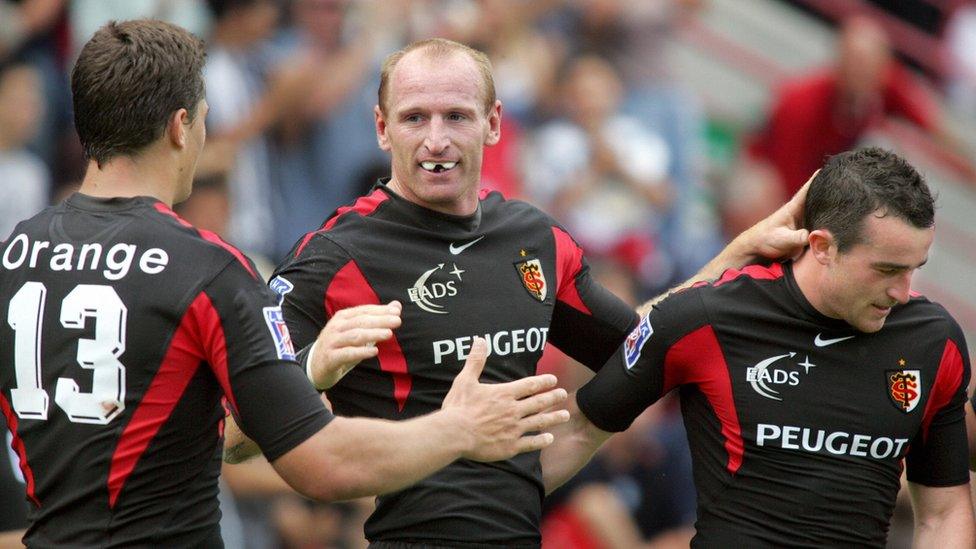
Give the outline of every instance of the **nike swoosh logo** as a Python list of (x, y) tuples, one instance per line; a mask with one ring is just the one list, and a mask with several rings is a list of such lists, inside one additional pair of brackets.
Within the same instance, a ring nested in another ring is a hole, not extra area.
[(820, 333), (818, 333), (814, 341), (815, 346), (820, 347), (824, 347), (849, 339), (856, 337), (854, 336), (849, 336), (831, 339), (822, 339)]
[(463, 245), (457, 246), (452, 242), (449, 246), (449, 250), (452, 255), (458, 255), (471, 246), (483, 239), (487, 235), (482, 235), (482, 236), (471, 241)]

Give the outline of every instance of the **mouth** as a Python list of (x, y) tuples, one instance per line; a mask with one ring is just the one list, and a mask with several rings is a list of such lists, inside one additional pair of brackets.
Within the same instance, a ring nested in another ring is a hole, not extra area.
[(439, 174), (452, 170), (460, 163), (456, 161), (446, 162), (425, 161), (420, 163), (420, 166), (426, 171)]
[(881, 306), (874, 304), (872, 304), (873, 309), (878, 313), (881, 315), (885, 315), (889, 314), (891, 310), (891, 306)]

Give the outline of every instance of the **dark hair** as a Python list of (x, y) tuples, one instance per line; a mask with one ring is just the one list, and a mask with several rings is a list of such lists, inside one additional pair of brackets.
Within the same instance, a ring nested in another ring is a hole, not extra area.
[(386, 115), (391, 76), (396, 66), (405, 55), (416, 50), (423, 50), (424, 54), (432, 59), (443, 59), (458, 53), (467, 55), (474, 61), (482, 78), (483, 90), (483, 103), (486, 114), (491, 112), (496, 100), (496, 91), (493, 78), (491, 62), (485, 53), (458, 42), (442, 38), (433, 38), (414, 42), (399, 50), (387, 56), (382, 65), (380, 82), (378, 90), (378, 104), (382, 112)]
[(934, 225), (934, 199), (922, 176), (904, 158), (884, 149), (873, 147), (846, 152), (830, 157), (809, 188), (804, 207), (804, 225), (807, 230), (828, 229), (836, 240), (839, 252), (843, 252), (863, 240), (862, 228), (867, 215), (875, 213), (880, 216), (894, 215), (917, 228), (928, 228)]
[(98, 30), (82, 49), (71, 76), (75, 125), (87, 159), (96, 161), (100, 166), (115, 156), (135, 154), (161, 136), (172, 113), (184, 107), (192, 120), (196, 115), (197, 104), (204, 96), (203, 68), (205, 55), (203, 42), (181, 27), (153, 19), (120, 22), (112, 21)]

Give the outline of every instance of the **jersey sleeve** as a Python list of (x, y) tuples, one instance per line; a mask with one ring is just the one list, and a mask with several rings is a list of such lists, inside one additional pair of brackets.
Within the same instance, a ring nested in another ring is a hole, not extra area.
[(332, 280), (351, 260), (347, 253), (338, 245), (326, 236), (314, 235), (303, 245), (298, 245), (275, 271), (269, 283), (270, 288), (276, 292), (287, 324), (301, 360), (307, 359), (308, 350), (330, 317), (326, 304), (326, 294)]
[(969, 481), (969, 459), (964, 406), (966, 401), (970, 374), (969, 354), (963, 333), (957, 324), (950, 319), (949, 335), (946, 339), (938, 371), (925, 408), (921, 431), (912, 442), (906, 461), (907, 479), (911, 482), (934, 487), (960, 485)]
[(549, 332), (549, 341), (566, 354), (595, 371), (599, 370), (637, 324), (638, 316), (633, 307), (629, 306), (593, 279), (582, 250), (567, 232), (557, 226), (552, 227), (556, 248), (557, 278), (556, 299)]
[(621, 346), (594, 378), (577, 392), (577, 402), (582, 413), (595, 425), (604, 431), (615, 432), (626, 430), (638, 415), (677, 385), (693, 382), (699, 356), (696, 352), (685, 352), (688, 348), (699, 346), (696, 337), (701, 328), (708, 328), (707, 316), (702, 299), (703, 288), (692, 288), (674, 294), (655, 305), (649, 314), (642, 318)]
[(275, 293), (233, 261), (208, 284), (192, 303), (188, 312), (193, 318), (197, 340), (203, 356), (221, 385), (228, 403), (239, 420), (241, 429), (259, 445), (267, 458), (273, 461), (322, 429), (333, 417), (325, 408), (318, 395), (295, 360), (294, 348)]

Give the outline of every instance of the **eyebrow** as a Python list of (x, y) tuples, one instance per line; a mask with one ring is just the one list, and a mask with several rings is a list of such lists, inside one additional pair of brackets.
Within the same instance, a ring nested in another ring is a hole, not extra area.
[(920, 268), (928, 262), (927, 256), (921, 263), (914, 267), (910, 265), (901, 264), (885, 262), (875, 262), (870, 265), (874, 268), (884, 269), (901, 270), (906, 270), (914, 268)]

